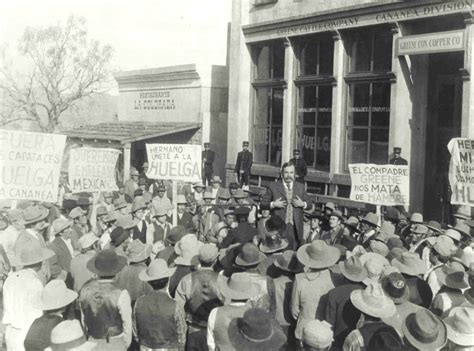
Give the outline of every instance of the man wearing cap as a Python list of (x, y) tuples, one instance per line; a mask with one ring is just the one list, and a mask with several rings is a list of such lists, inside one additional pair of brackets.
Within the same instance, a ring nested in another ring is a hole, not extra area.
[(71, 222), (63, 218), (58, 218), (53, 222), (52, 227), (52, 231), (55, 238), (48, 247), (55, 252), (59, 266), (63, 270), (70, 273), (70, 263), (72, 258), (74, 254), (74, 250), (71, 241), (70, 237), (71, 229)]
[(124, 289), (120, 289), (113, 281), (115, 275), (121, 271), (126, 264), (127, 260), (125, 257), (117, 255), (113, 249), (107, 249), (97, 253), (93, 258), (88, 261), (87, 268), (98, 277), (96, 280), (90, 280), (84, 284), (79, 294), (79, 304), (81, 312), (83, 324), (87, 336), (98, 344), (98, 349), (103, 350), (123, 350), (127, 349), (131, 342), (132, 336), (132, 323), (131, 316), (132, 312), (130, 294)]
[[(24, 268), (8, 275), (3, 286), (3, 304), (4, 310), (2, 324), (6, 325), (5, 339), (8, 350), (24, 350), (24, 340), (29, 329), (34, 320), (42, 315), (42, 309), (35, 303), (40, 300), (44, 285), (49, 278), (49, 274), (44, 272), (45, 263), (54, 256), (54, 252), (43, 245), (36, 239), (28, 242), (27, 245), (21, 246), (17, 251), (15, 263), (18, 267)], [(25, 220), (27, 223), (32, 220), (29, 212), (25, 211)]]
[(138, 298), (135, 305), (133, 313), (133, 327), (134, 335), (142, 348), (140, 349), (148, 350), (157, 349), (164, 350), (168, 349), (177, 350), (183, 350), (186, 340), (186, 327), (185, 314), (182, 305), (171, 298), (168, 292), (169, 277), (173, 275), (175, 268), (169, 268), (164, 260), (160, 259), (156, 259), (151, 262), (149, 266), (139, 274), (139, 279), (144, 282), (150, 285), (153, 290), (147, 294)]
[(241, 187), (244, 185), (249, 185), (249, 180), (251, 172), (251, 169), (253, 161), (253, 154), (248, 150), (249, 145), (249, 141), (244, 141), (242, 145), (243, 151), (238, 152), (235, 166), (234, 171), (236, 175), (237, 182), (239, 183)]
[(365, 249), (369, 246), (371, 240), (375, 238), (377, 233), (377, 229), (379, 226), (379, 216), (372, 212), (368, 212), (362, 219), (360, 223), (361, 234), (359, 238), (359, 242)]
[(87, 262), (94, 257), (98, 248), (98, 240), (97, 236), (93, 233), (87, 233), (79, 239), (80, 254), (72, 258), (70, 264), (70, 270), (71, 276), (73, 280), (73, 287), (76, 292), (79, 292), (83, 285), (87, 281), (93, 277), (93, 273), (87, 269)]
[(389, 164), (394, 165), (408, 165), (408, 164), (407, 160), (401, 157), (401, 147), (395, 147), (394, 146), (393, 151), (394, 158), (393, 158), (389, 160)]
[(295, 166), (291, 163), (284, 163), (281, 168), (281, 173), (282, 179), (276, 182), (271, 182), (264, 196), (262, 203), (270, 204), (274, 214), (278, 216), (287, 223), (288, 232), (288, 236), (290, 240), (290, 246), (295, 248), (304, 242), (303, 233), (303, 209), (307, 210), (311, 208), (312, 204), (304, 188), (304, 185), (295, 181)]
[(125, 201), (129, 203), (131, 203), (134, 197), (134, 192), (139, 188), (138, 183), (139, 177), (139, 173), (133, 166), (130, 171), (130, 178), (124, 182), (124, 191)]
[(306, 162), (302, 157), (301, 159), (300, 150), (298, 149), (294, 149), (293, 152), (293, 157), (289, 162), (293, 163), (295, 166), (295, 181), (302, 183), (304, 183), (304, 178), (306, 177), (307, 173), (307, 166)]
[(204, 145), (204, 149), (202, 152), (202, 181), (204, 185), (208, 185), (211, 183), (211, 179), (213, 172), (213, 165), (215, 158), (215, 153), (214, 151), (210, 149), (210, 143), (205, 141)]

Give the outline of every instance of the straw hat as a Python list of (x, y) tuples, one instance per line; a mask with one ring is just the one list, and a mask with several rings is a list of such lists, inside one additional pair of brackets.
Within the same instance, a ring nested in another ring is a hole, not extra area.
[(453, 289), (462, 290), (469, 288), (468, 278), (468, 274), (463, 270), (456, 269), (453, 265), (450, 266), (443, 266), (441, 270), (441, 274), (439, 274), (438, 278), (441, 284)]
[(122, 215), (124, 216), (120, 216), (117, 221), (117, 226), (120, 227), (121, 227), (126, 230), (129, 229), (133, 228), (137, 223), (137, 221), (135, 221), (131, 215)]
[(23, 212), (23, 219), (25, 224), (33, 224), (43, 220), (47, 218), (49, 214), (49, 210), (43, 207), (37, 206), (28, 206)]
[(410, 294), (410, 290), (408, 285), (405, 279), (402, 274), (394, 272), (382, 278), (381, 285), (384, 293), (396, 303), (401, 303), (407, 300)]
[(204, 199), (213, 199), (215, 198), (212, 193), (213, 192), (205, 191), (202, 197)]
[(84, 235), (79, 238), (78, 243), (81, 249), (85, 249), (88, 248), (100, 239), (93, 233), (91, 232)]
[(182, 194), (178, 194), (177, 196), (176, 203), (179, 204), (187, 204), (187, 201), (184, 195)]
[(152, 249), (152, 245), (146, 244), (145, 244), (141, 241), (137, 239), (136, 239), (129, 243), (127, 247), (125, 252), (129, 261), (129, 262), (134, 263), (143, 261), (150, 257), (150, 256)]
[(197, 237), (193, 234), (186, 234), (175, 246), (175, 252), (178, 256), (174, 261), (176, 265), (190, 266), (194, 265), (196, 259), (199, 254), (199, 250), (203, 243), (197, 239)]
[(65, 320), (54, 327), (51, 333), (51, 351), (64, 351), (68, 350), (83, 351), (87, 351), (94, 350), (97, 345), (95, 342), (87, 341), (87, 340), (79, 321), (77, 320)]
[(32, 241), (31, 243), (20, 248), (19, 254), (15, 258), (15, 262), (16, 266), (28, 266), (36, 264), (47, 260), (51, 258), (55, 255), (54, 251), (43, 247), (36, 241)]
[(445, 235), (440, 235), (440, 236), (436, 238), (436, 242), (434, 243), (433, 248), (436, 252), (442, 256), (447, 257), (449, 257), (453, 255), (457, 250), (457, 248), (451, 238)]
[(356, 282), (361, 282), (367, 278), (367, 272), (363, 266), (359, 258), (355, 256), (351, 256), (344, 261), (343, 262), (339, 262), (339, 266), (340, 270), (344, 277), (351, 281)]
[(120, 198), (113, 200), (114, 209), (117, 210), (119, 210), (123, 208), (127, 207), (127, 204), (124, 199)]
[(369, 245), (371, 252), (376, 253), (384, 257), (386, 257), (387, 256), (389, 252), (389, 248), (388, 247), (384, 242), (377, 240), (370, 240)]
[(427, 234), (428, 234), (429, 230), (425, 225), (421, 224), (415, 224), (412, 230), (410, 231), (413, 233), (422, 235)]
[(388, 266), (390, 265), (390, 262), (383, 256), (377, 253), (372, 252), (368, 252), (363, 254), (360, 256), (360, 261), (363, 266), (369, 261), (373, 261), (374, 262), (381, 267)]
[(41, 295), (40, 300), (37, 307), (43, 310), (55, 310), (66, 306), (73, 302), (78, 296), (78, 293), (74, 291), (67, 288), (65, 282), (59, 279), (54, 279), (49, 282), (46, 285), (43, 289)]
[(460, 241), (462, 237), (461, 233), (454, 229), (450, 228), (449, 228), (444, 232), (441, 234), (449, 237), (455, 241)]
[(462, 263), (467, 269), (471, 266), (470, 265), (474, 263), (474, 251), (472, 247), (468, 246), (463, 249), (459, 248), (455, 255), (455, 256), (452, 257), (453, 260)]
[(371, 212), (370, 212), (366, 214), (364, 218), (361, 219), (361, 222), (364, 222), (375, 227), (379, 227), (378, 222), (379, 218), (378, 217), (375, 213)]
[(55, 220), (54, 220), (52, 224), (52, 234), (55, 236), (61, 233), (65, 230), (71, 227), (72, 223), (68, 220), (64, 218), (59, 218)]
[(76, 207), (72, 209), (69, 214), (69, 218), (74, 220), (75, 219), (80, 217), (84, 215), (85, 213), (85, 212), (82, 208), (78, 207)]
[(222, 181), (220, 177), (221, 176), (216, 175), (212, 177), (211, 182), (212, 183), (221, 183)]
[(112, 209), (108, 212), (108, 213), (106, 217), (104, 218), (104, 222), (107, 223), (109, 223), (118, 220), (118, 212)]
[(371, 284), (379, 285), (381, 276), (386, 266), (387, 265), (383, 265), (383, 262), (378, 260), (374, 258), (375, 259), (370, 259), (364, 263), (363, 264), (364, 267), (367, 272), (367, 278), (366, 278), (362, 281), (366, 286), (373, 285)]
[(377, 236), (377, 239), (386, 242), (391, 238), (398, 238), (398, 237), (395, 233), (395, 227), (391, 222), (387, 221), (383, 222), (380, 228), (379, 232)]
[(426, 273), (427, 269), (425, 262), (421, 259), (417, 253), (411, 252), (404, 252), (400, 260), (396, 258), (392, 260), (391, 264), (395, 267), (402, 273), (412, 276), (416, 276)]
[(410, 218), (410, 222), (413, 223), (417, 224), (422, 224), (423, 222), (423, 215), (415, 212), (415, 213), (412, 214)]
[(303, 271), (303, 267), (297, 258), (295, 251), (291, 250), (287, 250), (282, 253), (275, 255), (275, 259), (273, 263), (276, 267), (282, 270), (287, 272), (298, 273)]
[(336, 209), (335, 204), (331, 202), (327, 202), (324, 207), (325, 209), (329, 209), (333, 211)]
[(244, 272), (240, 273), (233, 273), (230, 278), (225, 281), (220, 281), (220, 292), (227, 298), (233, 300), (245, 300), (253, 298), (257, 296), (259, 292), (259, 288), (257, 284), (252, 282), (251, 274)]
[(235, 264), (242, 267), (249, 267), (254, 266), (264, 261), (266, 257), (263, 253), (259, 251), (255, 245), (251, 243), (247, 243), (242, 246), (240, 252), (237, 256), (235, 260)]
[(426, 225), (429, 229), (435, 232), (440, 233), (442, 232), (442, 228), (440, 223), (436, 221), (432, 220), (430, 220)]
[(96, 274), (99, 276), (114, 276), (122, 270), (127, 263), (127, 258), (119, 255), (112, 249), (106, 249), (99, 252), (92, 258), (87, 262), (87, 267), (91, 272)]
[(304, 325), (302, 333), (302, 340), (301, 340), (304, 344), (317, 349), (324, 349), (329, 348), (334, 340), (334, 335), (331, 324), (325, 321), (315, 320), (308, 320)]
[(169, 268), (165, 260), (161, 259), (154, 259), (147, 268), (139, 273), (139, 279), (143, 281), (149, 281), (158, 280), (171, 277), (174, 273), (176, 271), (176, 267), (172, 268)]
[(408, 315), (402, 325), (402, 332), (410, 344), (420, 350), (434, 350), (442, 348), (446, 344), (447, 338), (447, 332), (446, 327), (440, 319), (427, 309), (423, 308)]
[(466, 223), (457, 223), (455, 227), (453, 229), (457, 230), (457, 231), (466, 236), (467, 236), (471, 237), (470, 230), (470, 226)]
[(457, 345), (464, 346), (474, 346), (474, 307), (454, 307), (449, 311), (449, 315), (444, 320), (447, 330), (447, 336), (449, 340)]
[(318, 269), (327, 268), (332, 266), (337, 263), (339, 259), (341, 254), (339, 249), (335, 247), (327, 245), (325, 241), (319, 240), (314, 240), (312, 243), (301, 246), (297, 251), (297, 257), (300, 262), (304, 265), (308, 267)]
[(203, 244), (200, 248), (199, 250), (198, 257), (199, 262), (204, 263), (211, 263), (215, 261), (219, 255), (219, 251), (215, 244), (211, 244), (207, 243), (209, 244)]
[(362, 290), (356, 290), (351, 293), (350, 298), (353, 305), (362, 312), (373, 317), (382, 319), (392, 317), (396, 312), (396, 308), (394, 302), (389, 298), (385, 296), (380, 286), (372, 284), (370, 284), (366, 289)]

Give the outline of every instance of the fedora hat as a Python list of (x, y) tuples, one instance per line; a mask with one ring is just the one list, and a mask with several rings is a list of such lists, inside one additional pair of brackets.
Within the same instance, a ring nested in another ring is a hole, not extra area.
[(110, 242), (112, 246), (117, 247), (125, 241), (129, 239), (130, 237), (129, 233), (123, 228), (119, 226), (115, 228), (114, 228), (110, 234), (111, 242)]
[(143, 261), (150, 257), (150, 256), (152, 249), (152, 245), (146, 244), (145, 244), (141, 241), (137, 239), (135, 239), (128, 245), (125, 251), (127, 257), (129, 261), (129, 262), (134, 263)]
[(78, 293), (74, 291), (67, 288), (65, 282), (59, 279), (53, 279), (45, 285), (42, 291), (40, 299), (38, 302), (38, 308), (44, 310), (55, 310), (66, 306), (73, 302), (78, 297)]
[(446, 266), (442, 267), (441, 272), (438, 277), (441, 284), (448, 287), (452, 289), (463, 290), (469, 287), (468, 278), (468, 274), (463, 270), (457, 269), (451, 265), (452, 266)]
[(244, 272), (236, 272), (231, 275), (227, 280), (219, 280), (220, 285), (219, 289), (222, 294), (228, 299), (233, 300), (245, 300), (257, 297), (259, 293), (259, 288), (257, 284), (252, 282), (251, 274)]
[(404, 252), (402, 255), (400, 260), (396, 258), (392, 260), (391, 264), (395, 267), (402, 273), (406, 274), (410, 276), (417, 276), (426, 273), (427, 269), (425, 262), (421, 259), (417, 253), (411, 252)]
[(388, 326), (380, 328), (376, 331), (369, 340), (366, 349), (368, 351), (402, 351), (404, 348), (403, 342), (402, 340), (393, 327)]
[(415, 213), (412, 214), (410, 218), (410, 222), (413, 223), (418, 224), (422, 224), (423, 222), (423, 215), (415, 212)]
[(237, 199), (242, 199), (247, 198), (248, 195), (241, 189), (237, 189), (235, 194), (232, 196)]
[(390, 298), (397, 304), (401, 303), (407, 300), (410, 294), (409, 287), (403, 275), (397, 272), (393, 272), (382, 278), (381, 283), (382, 288), (385, 294)]
[(184, 195), (182, 194), (178, 194), (177, 196), (176, 203), (179, 204), (187, 204), (187, 201)]
[(301, 246), (297, 251), (297, 257), (300, 262), (305, 266), (312, 268), (318, 269), (330, 267), (334, 265), (339, 259), (341, 254), (339, 249), (335, 247), (327, 245), (325, 241), (319, 240), (314, 240), (312, 243)]
[(340, 221), (344, 220), (344, 217), (341, 211), (337, 210), (333, 210), (335, 211), (332, 211), (329, 217), (333, 217), (331, 216), (337, 217)]
[(40, 263), (50, 259), (55, 255), (54, 251), (43, 247), (37, 241), (33, 241), (27, 245), (21, 247), (18, 254), (15, 258), (15, 262), (16, 266), (28, 266)]
[(456, 230), (452, 228), (448, 228), (446, 231), (442, 232), (442, 235), (444, 235), (450, 238), (455, 241), (460, 241), (462, 237), (461, 233)]
[(365, 222), (374, 227), (378, 227), (379, 226), (378, 222), (379, 220), (378, 216), (374, 213), (372, 212), (368, 212), (361, 220), (361, 222)]
[(274, 266), (284, 271), (294, 273), (298, 273), (303, 271), (303, 267), (296, 257), (296, 252), (292, 250), (288, 250), (281, 253), (275, 255), (275, 259), (273, 262)]
[(207, 191), (205, 191), (202, 197), (204, 199), (213, 199), (215, 198), (212, 193), (213, 192)]
[(221, 183), (222, 181), (220, 177), (221, 176), (216, 175), (212, 177), (211, 182), (212, 183)]
[(350, 299), (353, 305), (359, 310), (364, 313), (373, 317), (382, 319), (392, 317), (396, 312), (396, 308), (394, 303), (391, 299), (384, 295), (382, 288), (379, 285), (371, 284), (363, 290), (356, 290), (351, 292)]
[(331, 202), (327, 202), (324, 206), (325, 209), (329, 209), (333, 211), (336, 209), (335, 204)]
[(230, 199), (231, 196), (229, 190), (224, 188), (220, 188), (222, 189), (217, 193), (218, 198), (226, 200)]
[(283, 332), (280, 326), (265, 309), (259, 308), (249, 308), (241, 318), (234, 318), (230, 323), (228, 327), (228, 333), (229, 341), (236, 350), (262, 351), (271, 350), (279, 350), (286, 342), (286, 336)]
[(143, 281), (150, 281), (159, 280), (171, 277), (174, 273), (176, 271), (176, 267), (172, 268), (169, 268), (165, 260), (161, 259), (154, 259), (147, 268), (148, 269), (142, 270), (139, 274), (139, 279)]
[(96, 274), (99, 276), (114, 276), (122, 270), (127, 263), (127, 258), (119, 255), (112, 249), (107, 249), (100, 251), (92, 258), (87, 262), (87, 267), (91, 272)]
[(302, 340), (303, 344), (317, 349), (325, 349), (329, 348), (334, 340), (334, 335), (331, 324), (325, 321), (315, 320), (308, 320), (304, 325), (302, 332)]
[(108, 212), (108, 213), (106, 217), (104, 218), (104, 222), (107, 223), (109, 223), (118, 220), (118, 212), (112, 209)]
[(121, 227), (126, 230), (133, 228), (137, 223), (136, 222), (131, 215), (123, 215), (119, 217), (117, 221), (117, 226)]
[(374, 240), (370, 240), (369, 244), (369, 248), (371, 252), (376, 253), (384, 257), (385, 257), (388, 255), (389, 251), (389, 249), (387, 245), (382, 241), (376, 239)]
[(410, 231), (413, 233), (422, 235), (424, 234), (428, 234), (429, 230), (428, 227), (422, 224), (415, 224), (412, 230)]
[(60, 323), (53, 328), (51, 332), (51, 351), (65, 351), (69, 350), (82, 351), (90, 351), (96, 349), (97, 343), (90, 341), (88, 341), (78, 320), (65, 320)]
[(468, 246), (463, 249), (459, 248), (456, 253), (452, 258), (452, 260), (459, 262), (464, 265), (468, 270), (472, 263), (474, 263), (474, 251), (472, 247)]
[(440, 319), (427, 309), (423, 308), (415, 312), (408, 315), (402, 325), (402, 332), (410, 344), (420, 350), (434, 350), (442, 348), (446, 344), (447, 338), (447, 332), (446, 327)]
[(77, 206), (71, 210), (69, 214), (69, 218), (73, 219), (73, 220), (82, 216), (86, 213), (83, 209)]
[(266, 235), (259, 245), (259, 249), (264, 253), (268, 254), (277, 252), (282, 250), (288, 247), (288, 240), (280, 237), (282, 236), (277, 234), (275, 235)]
[(282, 218), (281, 220), (281, 217), (275, 215), (271, 215), (265, 222), (264, 227), (267, 232), (281, 232), (285, 230), (286, 228), (286, 224)]
[(235, 264), (242, 267), (248, 267), (257, 265), (265, 260), (265, 255), (261, 252), (258, 249), (253, 243), (247, 243), (241, 246), (240, 252), (237, 256), (235, 260)]
[(440, 233), (442, 232), (442, 228), (440, 223), (436, 221), (432, 220), (431, 220), (426, 224), (425, 224), (429, 229), (435, 232)]
[(449, 340), (457, 345), (464, 346), (474, 346), (474, 307), (453, 307), (449, 312), (448, 316), (444, 320), (447, 330), (447, 336)]
[(173, 246), (183, 238), (187, 233), (186, 229), (185, 227), (181, 225), (177, 225), (177, 226), (171, 228), (171, 229), (165, 239), (165, 243), (168, 245)]
[(52, 234), (55, 236), (61, 233), (65, 230), (71, 227), (72, 223), (66, 219), (64, 218), (59, 218), (55, 220), (54, 220), (52, 224)]
[(367, 278), (367, 272), (361, 262), (359, 258), (355, 256), (351, 256), (344, 261), (339, 263), (339, 267), (341, 272), (344, 277), (351, 281), (356, 282), (361, 282)]
[(455, 227), (452, 229), (454, 229), (460, 232), (462, 234), (471, 237), (470, 231), (470, 227), (468, 224), (464, 223), (457, 223)]
[(24, 224), (28, 224), (27, 225), (36, 223), (43, 220), (47, 218), (49, 214), (49, 210), (41, 206), (28, 206), (23, 212), (23, 216)]
[(115, 210), (119, 210), (123, 208), (127, 207), (127, 202), (125, 202), (125, 200), (121, 198), (118, 198), (113, 201), (114, 208)]
[(146, 209), (147, 207), (145, 202), (142, 196), (141, 196), (134, 198), (132, 205), (131, 212), (134, 213), (142, 209)]
[(78, 243), (81, 249), (85, 249), (88, 248), (100, 239), (93, 233), (91, 232), (84, 235), (79, 238)]
[(359, 232), (358, 225), (359, 227), (359, 221), (356, 216), (351, 216), (346, 220), (345, 219), (344, 224), (349, 227), (350, 227), (357, 232)]
[(449, 257), (453, 255), (457, 250), (457, 248), (451, 238), (445, 235), (439, 235), (441, 236), (437, 237), (435, 242), (433, 245), (433, 249), (440, 255), (445, 257)]
[(398, 238), (398, 237), (395, 233), (395, 227), (392, 223), (388, 221), (384, 221), (381, 226), (379, 232), (377, 236), (377, 239), (386, 242), (391, 238)]

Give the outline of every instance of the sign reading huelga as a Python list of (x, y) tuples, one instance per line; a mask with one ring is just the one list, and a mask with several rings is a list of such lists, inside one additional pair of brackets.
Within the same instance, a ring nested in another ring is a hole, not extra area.
[(0, 130), (0, 198), (11, 199), (29, 200), (47, 202), (56, 202), (58, 195), (58, 186), (61, 163), (66, 139), (66, 135), (51, 134), (10, 130)]
[(451, 156), (449, 168), (449, 179), (452, 191), (451, 204), (465, 205), (474, 207), (474, 140), (465, 138), (453, 138), (448, 144), (447, 146)]
[(120, 151), (115, 149), (103, 148), (90, 148), (84, 147), (82, 148), (71, 149), (69, 161), (69, 182), (72, 188), (72, 192), (89, 192), (112, 191), (118, 190), (115, 178), (115, 168)]
[(389, 206), (398, 205), (409, 206), (409, 170), (408, 166), (364, 164), (350, 164), (349, 168), (351, 179), (351, 190), (350, 199), (356, 201), (368, 203), (376, 205), (385, 205)]

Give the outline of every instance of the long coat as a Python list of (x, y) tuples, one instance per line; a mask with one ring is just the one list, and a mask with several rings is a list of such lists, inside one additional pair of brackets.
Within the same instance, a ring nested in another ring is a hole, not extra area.
[(55, 252), (58, 262), (59, 266), (64, 270), (68, 272), (70, 272), (70, 264), (72, 257), (72, 256), (66, 244), (60, 237), (56, 237), (51, 243), (49, 246), (50, 249)]

